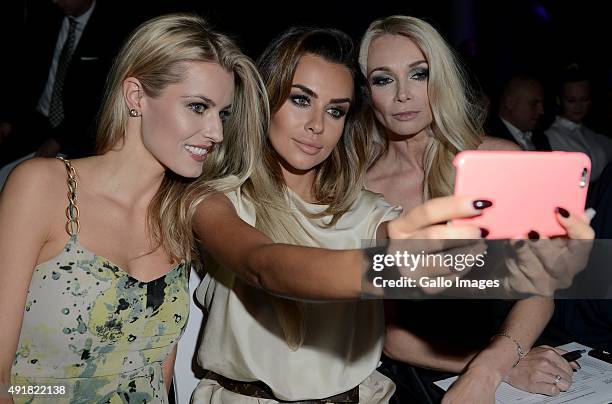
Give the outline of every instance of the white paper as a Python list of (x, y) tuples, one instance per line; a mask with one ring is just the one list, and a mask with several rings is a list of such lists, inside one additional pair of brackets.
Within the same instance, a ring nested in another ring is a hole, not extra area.
[[(557, 404), (565, 403), (580, 404), (608, 404), (612, 402), (612, 364), (590, 357), (585, 353), (577, 362), (581, 365), (581, 369), (574, 373), (571, 388), (555, 397), (529, 393), (515, 388), (504, 382), (501, 383), (496, 392), (496, 404), (534, 404), (538, 403)], [(569, 351), (584, 349), (588, 351), (592, 348), (573, 342), (557, 347)], [(447, 391), (458, 377), (457, 376), (435, 382), (435, 384)]]

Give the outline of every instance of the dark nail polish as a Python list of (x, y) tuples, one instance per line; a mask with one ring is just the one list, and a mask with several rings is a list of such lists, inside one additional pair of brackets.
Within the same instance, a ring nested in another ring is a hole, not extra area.
[(566, 209), (559, 207), (557, 207), (556, 210), (562, 217), (567, 218), (571, 215), (569, 213)]
[(523, 247), (525, 243), (524, 240), (518, 240), (515, 245), (515, 248), (518, 249), (522, 248)]
[(489, 233), (489, 231), (488, 230), (484, 228), (480, 228), (481, 236), (481, 238), (486, 238), (486, 237)]
[(538, 240), (540, 237), (539, 233), (533, 230), (528, 233), (528, 238), (531, 240)]
[(577, 369), (573, 369), (573, 372), (577, 372)]
[(492, 206), (493, 204), (491, 201), (487, 200), (476, 200), (474, 201), (473, 202), (473, 207), (476, 209), (481, 210)]

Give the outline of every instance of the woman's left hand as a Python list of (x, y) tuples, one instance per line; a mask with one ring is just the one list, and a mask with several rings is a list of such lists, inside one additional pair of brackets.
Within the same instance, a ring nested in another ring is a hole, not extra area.
[(545, 237), (538, 235), (539, 239), (547, 241), (528, 241), (518, 240), (513, 242), (517, 257), (517, 260), (510, 259), (506, 261), (509, 274), (503, 281), (504, 288), (509, 291), (536, 295), (553, 296), (556, 290), (563, 289), (570, 287), (575, 276), (586, 267), (594, 238), (594, 231), (589, 225), (588, 220), (584, 214), (577, 214), (562, 210), (564, 214), (557, 212), (557, 219), (567, 232), (567, 236), (549, 240)]
[(537, 393), (552, 396), (556, 396), (562, 391), (566, 391), (571, 387), (573, 370), (579, 367), (575, 362), (568, 363), (561, 355), (565, 352), (549, 346), (543, 345), (532, 349), (508, 374), (504, 379), (511, 385), (519, 389), (533, 393)]
[(447, 393), (443, 396), (442, 404), (462, 404), (466, 403), (483, 404), (495, 404), (495, 393), (499, 384), (501, 383), (501, 377), (495, 373), (483, 367), (484, 368), (470, 368), (456, 380)]

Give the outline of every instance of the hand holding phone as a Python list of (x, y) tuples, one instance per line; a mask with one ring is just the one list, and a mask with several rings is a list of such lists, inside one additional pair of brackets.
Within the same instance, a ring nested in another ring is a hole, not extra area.
[(453, 163), (456, 167), (455, 188), (455, 195), (472, 197), (491, 201), (493, 206), (485, 210), (482, 215), (474, 218), (454, 220), (453, 223), (463, 223), (477, 226), (488, 230), (488, 239), (501, 239), (524, 238), (532, 231), (549, 237), (562, 235), (566, 233), (556, 218), (557, 207), (572, 212), (583, 212), (585, 205), (591, 164), (589, 157), (582, 153), (560, 152), (494, 151), (465, 151), (457, 154)]

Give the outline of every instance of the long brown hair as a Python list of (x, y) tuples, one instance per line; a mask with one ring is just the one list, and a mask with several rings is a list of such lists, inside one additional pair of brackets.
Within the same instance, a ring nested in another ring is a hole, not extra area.
[[(363, 188), (369, 141), (363, 110), (367, 86), (356, 62), (356, 51), (350, 38), (342, 32), (335, 29), (291, 28), (273, 40), (259, 58), (257, 63), (268, 93), (271, 113), (277, 112), (289, 97), (294, 75), (300, 58), (307, 54), (320, 57), (329, 62), (345, 66), (352, 75), (354, 84), (353, 98), (345, 122), (341, 138), (329, 157), (316, 168), (313, 191), (316, 202), (328, 206), (318, 214), (300, 212), (308, 217), (332, 217), (326, 225), (331, 226), (350, 208)], [(242, 188), (253, 204), (256, 214), (256, 227), (276, 242), (303, 245), (318, 245), (316, 241), (303, 229), (292, 207), (280, 166), (279, 158), (267, 136), (261, 151), (261, 161)], [(291, 348), (296, 349), (302, 345), (305, 335), (305, 312), (303, 304), (296, 301), (270, 296), (287, 343)]]

